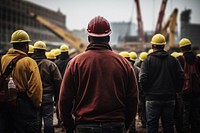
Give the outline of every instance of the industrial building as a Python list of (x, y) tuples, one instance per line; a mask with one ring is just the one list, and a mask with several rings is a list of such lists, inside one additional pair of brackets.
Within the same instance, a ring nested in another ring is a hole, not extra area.
[(200, 36), (199, 38), (200, 32), (200, 24), (196, 24), (190, 23), (190, 18), (191, 10), (188, 9), (188, 10), (183, 11), (181, 14), (181, 38), (189, 38), (191, 41), (193, 45), (193, 48), (197, 50), (200, 49)]
[(31, 17), (29, 15), (30, 12), (33, 12), (43, 17), (54, 24), (58, 25), (58, 26), (63, 28), (66, 29), (65, 25), (66, 21), (66, 16), (59, 11), (54, 11), (40, 6), (35, 4), (28, 1), (18, 0), (1, 0), (0, 9), (0, 47), (1, 53), (5, 53), (11, 45), (9, 45), (10, 43), (11, 34), (16, 30), (21, 29), (25, 30), (29, 34), (32, 41), (31, 43), (33, 43), (38, 40), (41, 40), (46, 42), (49, 43), (55, 42), (55, 45), (59, 43), (59, 42), (62, 43), (63, 41), (53, 33), (41, 24)]

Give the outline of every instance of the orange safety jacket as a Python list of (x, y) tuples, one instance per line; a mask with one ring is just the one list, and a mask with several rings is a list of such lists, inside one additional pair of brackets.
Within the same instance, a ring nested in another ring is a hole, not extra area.
[[(13, 70), (12, 75), (14, 82), (18, 88), (18, 91), (21, 92), (26, 92), (28, 96), (31, 100), (35, 107), (40, 107), (42, 102), (42, 84), (40, 75), (37, 64), (33, 59), (27, 56), (19, 60)], [(17, 56), (20, 55), (27, 54), (22, 51), (14, 49), (9, 49), (9, 51), (3, 56), (1, 61), (2, 65), (2, 72), (4, 72), (6, 68), (11, 61), (13, 59)]]

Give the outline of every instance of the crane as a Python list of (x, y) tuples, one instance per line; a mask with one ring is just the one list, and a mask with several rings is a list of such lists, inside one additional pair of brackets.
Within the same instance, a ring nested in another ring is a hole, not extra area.
[(140, 8), (139, 0), (135, 0), (137, 10), (137, 14), (138, 28), (139, 41), (144, 42), (144, 36), (143, 25), (141, 13)]
[(171, 14), (167, 21), (164, 25), (161, 30), (161, 34), (163, 34), (167, 39), (168, 35), (167, 29), (169, 26), (169, 32), (170, 30), (169, 35), (169, 45), (170, 47), (174, 47), (174, 43), (176, 30), (177, 18), (178, 10), (176, 7)]
[(157, 22), (154, 34), (160, 33), (162, 27), (162, 23), (165, 11), (167, 3), (167, 0), (163, 0), (161, 6), (158, 19)]
[(34, 18), (39, 22), (42, 24), (51, 31), (61, 38), (66, 42), (69, 44), (81, 53), (82, 52), (86, 50), (87, 44), (77, 37), (75, 36), (71, 33), (60, 27), (53, 24), (41, 16), (38, 15), (32, 12), (29, 12), (29, 15)]

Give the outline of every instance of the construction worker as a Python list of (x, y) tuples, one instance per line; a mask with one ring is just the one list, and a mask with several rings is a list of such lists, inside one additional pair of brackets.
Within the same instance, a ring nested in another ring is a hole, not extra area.
[(32, 56), (34, 52), (34, 48), (33, 45), (29, 45), (28, 56), (31, 57)]
[(61, 121), (65, 128), (67, 133), (81, 132), (82, 133), (94, 133), (98, 132), (107, 133), (125, 133), (125, 128), (128, 130), (132, 121), (135, 118), (137, 109), (137, 81), (135, 77), (134, 71), (129, 62), (118, 54), (113, 52), (109, 44), (111, 31), (110, 25), (108, 21), (103, 17), (97, 16), (90, 21), (88, 25), (87, 31), (89, 44), (86, 51), (75, 57), (69, 62), (65, 72), (61, 87), (60, 95), (59, 100), (59, 109)]
[(56, 59), (56, 57), (54, 53), (52, 52), (46, 52), (45, 55), (47, 58), (47, 59), (52, 61), (53, 63)]
[[(183, 88), (187, 86), (183, 86), (182, 97), (184, 110), (183, 113), (183, 120), (182, 133), (190, 133), (188, 132), (195, 133), (200, 132), (200, 127), (199, 129), (200, 123), (200, 84), (199, 86), (200, 81), (193, 76), (195, 75), (189, 75), (190, 78), (189, 79), (191, 78), (190, 87), (186, 91), (185, 88)], [(182, 38), (179, 43), (179, 47), (183, 55), (178, 57), (177, 59), (178, 59), (185, 73), (191, 70), (187, 70), (186, 67), (192, 66), (194, 63), (196, 70), (196, 72), (195, 72), (199, 77), (200, 67), (200, 57), (196, 56), (196, 55), (192, 50), (191, 48), (192, 44), (190, 40), (186, 38)], [(197, 86), (197, 87), (195, 86), (196, 84)]]
[(152, 53), (153, 53), (153, 49), (151, 49), (153, 48), (149, 49), (147, 53), (148, 53), (148, 55)]
[[(139, 97), (138, 112), (139, 118), (141, 122), (141, 126), (142, 128), (146, 128), (146, 118), (145, 103), (145, 97), (143, 92), (140, 87), (139, 85)], [(129, 57), (130, 55), (130, 60), (133, 66), (138, 80), (139, 80), (139, 76), (140, 68), (135, 65), (134, 65), (137, 58), (137, 54), (134, 52), (130, 52)], [(143, 62), (146, 57), (146, 53), (141, 53), (140, 60), (143, 60)], [(148, 54), (153, 53), (153, 49), (150, 49), (148, 52)]]
[[(124, 51), (122, 52), (120, 52), (119, 55), (120, 55), (128, 60), (131, 64), (134, 70), (136, 77), (136, 78), (138, 82), (140, 68), (139, 68), (136, 66), (134, 64), (137, 57), (137, 54), (134, 52), (128, 53), (130, 52)], [(136, 128), (136, 119), (134, 118), (131, 124), (128, 132), (131, 133), (137, 133)]]
[(61, 50), (60, 49), (56, 49), (54, 50), (53, 51), (54, 55), (55, 53), (56, 59), (57, 60), (58, 60), (60, 56), (61, 52)]
[(38, 65), (42, 81), (43, 89), (43, 95), (42, 97), (43, 101), (40, 110), (40, 115), (39, 113), (40, 121), (40, 131), (42, 127), (42, 119), (44, 122), (44, 133), (54, 133), (53, 120), (53, 110), (54, 112), (53, 105), (53, 96), (54, 96), (56, 91), (59, 90), (62, 78), (59, 70), (55, 63), (47, 59), (46, 58), (45, 54), (46, 50), (46, 44), (42, 41), (36, 41), (34, 45), (34, 53), (32, 57), (37, 63)]
[(150, 133), (158, 133), (159, 121), (159, 120), (161, 116), (163, 131), (165, 133), (174, 133), (174, 113), (176, 93), (181, 91), (183, 84), (184, 78), (184, 74), (182, 69), (177, 59), (172, 56), (169, 55), (164, 49), (166, 43), (165, 38), (162, 34), (157, 34), (152, 37), (151, 43), (154, 52), (149, 55), (144, 61), (141, 66), (139, 81), (141, 88), (144, 92), (146, 100), (146, 106), (147, 128), (147, 132)]
[[(69, 47), (66, 45), (64, 44), (60, 46), (60, 50), (61, 54), (60, 53), (59, 60), (58, 58), (55, 62), (59, 69), (63, 78), (64, 74), (66, 67), (68, 63), (71, 59), (71, 57), (70, 59), (68, 52), (69, 54)], [(58, 108), (57, 104), (59, 96), (60, 89), (56, 94), (56, 99), (55, 97), (56, 105), (56, 113), (58, 121), (57, 125), (53, 126), (56, 127), (61, 127), (61, 122), (59, 118)]]
[(38, 117), (39, 107), (41, 106), (42, 100), (42, 84), (37, 64), (32, 58), (28, 57), (28, 45), (31, 41), (28, 34), (23, 30), (17, 30), (12, 34), (10, 43), (13, 44), (13, 48), (9, 49), (9, 51), (2, 57), (1, 61), (2, 67), (1, 65), (2, 71), (3, 72), (4, 72), (9, 63), (16, 57), (19, 56), (25, 56), (19, 60), (13, 70), (11, 75), (12, 75), (14, 82), (18, 89), (17, 101), (16, 110), (15, 109), (11, 110), (7, 110), (7, 107), (0, 107), (0, 132), (3, 133), (15, 133), (13, 132), (20, 133), (38, 133), (39, 131), (39, 122)]
[(147, 52), (141, 52), (139, 57), (139, 61), (135, 63), (136, 66), (140, 68), (143, 61), (147, 58), (148, 54)]

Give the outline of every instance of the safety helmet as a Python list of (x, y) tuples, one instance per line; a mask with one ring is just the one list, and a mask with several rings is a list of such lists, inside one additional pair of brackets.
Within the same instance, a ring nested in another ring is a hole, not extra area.
[(87, 32), (89, 36), (98, 37), (103, 37), (107, 36), (111, 34), (111, 30), (109, 22), (104, 18), (100, 16), (98, 16), (94, 18), (89, 22), (88, 26), (87, 31)]
[(178, 52), (177, 55), (177, 57), (182, 56), (183, 56), (183, 53), (182, 52)]
[(147, 53), (149, 54), (153, 53), (153, 49), (149, 49)]
[(137, 56), (136, 52), (131, 52), (129, 53), (130, 59), (130, 60), (135, 61), (136, 61), (137, 57)]
[(26, 34), (28, 33), (23, 30), (18, 30), (16, 31), (12, 34), (10, 43), (12, 44), (24, 42), (31, 42), (31, 41), (28, 34)]
[(49, 59), (56, 59), (56, 57), (54, 53), (52, 52), (46, 52), (45, 54), (48, 60)]
[(34, 52), (34, 46), (33, 45), (29, 45), (28, 55), (29, 54), (33, 54)]
[(171, 55), (172, 56), (176, 58), (178, 57), (178, 52), (172, 52)]
[(61, 50), (60, 49), (56, 49), (52, 52), (56, 55), (54, 56), (59, 56), (61, 54)]
[(186, 46), (191, 45), (191, 41), (190, 40), (186, 38), (182, 38), (179, 43), (179, 46), (180, 48)]
[(124, 52), (121, 52), (118, 54), (125, 58), (130, 58), (129, 53), (126, 51), (122, 51)]
[(143, 61), (147, 58), (148, 54), (147, 52), (141, 52), (139, 58), (139, 60)]
[(151, 42), (151, 44), (158, 45), (162, 45), (166, 44), (166, 42), (165, 37), (161, 34), (157, 34), (153, 36)]
[(61, 45), (60, 47), (60, 51), (63, 52), (68, 52), (69, 51), (69, 47), (66, 45)]
[(37, 41), (36, 43), (35, 41), (34, 48), (35, 49), (39, 49), (46, 50), (46, 44), (42, 41)]

